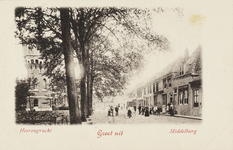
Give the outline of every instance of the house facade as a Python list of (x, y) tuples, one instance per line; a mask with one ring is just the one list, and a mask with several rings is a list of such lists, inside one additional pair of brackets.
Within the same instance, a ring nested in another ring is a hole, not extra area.
[(173, 80), (174, 83), (173, 88), (176, 93), (174, 94), (175, 106), (175, 110), (176, 110), (178, 114), (183, 115), (197, 116), (201, 117), (202, 107), (202, 63), (201, 52), (202, 50), (200, 45), (189, 58), (183, 62), (183, 65), (179, 68), (181, 68), (179, 72), (176, 75)]
[(166, 113), (167, 107), (171, 104), (173, 104), (174, 110), (180, 115), (201, 116), (202, 108), (202, 60), (201, 53), (202, 49), (200, 45), (193, 53), (190, 57), (186, 48), (184, 57), (180, 57), (166, 67), (159, 73), (157, 74), (150, 80), (144, 85), (140, 86), (136, 89), (137, 93), (137, 107), (140, 103), (142, 106), (147, 106), (151, 107), (156, 106), (162, 109), (162, 113)]

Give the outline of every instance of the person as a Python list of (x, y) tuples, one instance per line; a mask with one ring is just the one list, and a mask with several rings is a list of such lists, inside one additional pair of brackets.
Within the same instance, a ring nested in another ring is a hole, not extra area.
[(129, 107), (128, 110), (127, 114), (130, 119), (132, 117), (132, 113)]
[(142, 115), (144, 115), (145, 109), (144, 105), (143, 107), (142, 105)]
[(109, 121), (109, 123), (114, 123), (115, 122), (114, 117), (113, 111), (113, 107), (112, 105), (108, 111), (108, 113), (109, 117), (108, 115)]
[(110, 110), (113, 116), (114, 111), (113, 106), (110, 106)]
[(116, 115), (117, 117), (118, 115), (118, 110), (119, 110), (118, 106), (115, 107)]
[(108, 111), (108, 116), (111, 116), (111, 112), (109, 108)]
[(150, 107), (150, 115), (154, 114), (153, 113), (153, 107)]
[(167, 105), (167, 106), (166, 110), (168, 114), (170, 110), (170, 105), (171, 104)]
[(157, 109), (158, 110), (157, 106), (155, 106), (154, 108), (155, 116), (157, 114), (158, 115)]
[(149, 108), (147, 106), (145, 109), (145, 117), (149, 117), (150, 113), (149, 112)]
[(160, 106), (157, 110), (157, 115), (161, 116), (160, 115), (160, 113), (162, 109)]
[(134, 107), (134, 111), (136, 112), (136, 104)]
[(141, 113), (141, 106), (140, 104), (138, 108), (139, 112), (139, 116)]
[(112, 123), (113, 122), (111, 110), (109, 108), (108, 111), (108, 115), (109, 123)]

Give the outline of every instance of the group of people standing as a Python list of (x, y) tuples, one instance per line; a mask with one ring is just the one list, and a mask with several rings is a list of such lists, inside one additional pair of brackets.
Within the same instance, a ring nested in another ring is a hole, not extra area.
[[(160, 115), (161, 111), (162, 113), (162, 109), (161, 107), (153, 106), (152, 107), (144, 106), (139, 105), (138, 107), (139, 115), (145, 115), (147, 117), (151, 115)], [(173, 116), (174, 114), (173, 105), (174, 104), (170, 103), (167, 105), (167, 109), (166, 111)], [(136, 113), (136, 106), (134, 106), (134, 109)]]
[(116, 116), (120, 115), (118, 114), (119, 110), (119, 107), (117, 106), (114, 108), (113, 106), (109, 106), (108, 112), (109, 122), (110, 123), (114, 123), (115, 122), (114, 117), (114, 109), (115, 111), (115, 116)]
[(160, 115), (161, 110), (159, 110), (161, 109), (156, 106), (154, 107), (143, 106), (139, 105), (138, 107), (139, 115), (145, 115), (147, 117), (153, 114), (155, 115), (157, 115), (155, 114)]
[(115, 116), (118, 116), (119, 107), (117, 106), (114, 108), (113, 106), (110, 106), (109, 110), (108, 108), (108, 116), (114, 116), (114, 109), (115, 111)]

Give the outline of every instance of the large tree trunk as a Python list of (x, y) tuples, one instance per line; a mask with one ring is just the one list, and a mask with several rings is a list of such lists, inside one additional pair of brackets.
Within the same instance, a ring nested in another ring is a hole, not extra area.
[[(83, 74), (81, 78), (81, 84), (80, 88), (81, 96), (81, 117), (82, 121), (86, 121), (86, 109), (85, 111), (86, 105), (86, 84), (85, 86), (86, 82), (86, 78), (85, 67), (81, 67), (83, 68)], [(83, 66), (83, 63), (82, 64)]]
[(90, 75), (90, 95), (89, 104), (90, 116), (92, 114), (93, 110), (92, 104), (93, 94), (93, 83), (94, 77), (93, 79), (92, 75)]
[(87, 109), (89, 117), (91, 114), (90, 105), (91, 91), (91, 89), (90, 91), (91, 87), (90, 84), (91, 86), (91, 81), (90, 74), (88, 74), (87, 77)]
[(93, 64), (94, 66), (93, 61), (93, 52), (92, 50), (90, 57), (89, 61), (90, 59), (89, 65), (90, 63), (90, 67), (89, 82), (89, 95), (90, 93), (89, 100), (89, 115), (91, 115), (93, 111), (92, 103), (93, 93), (93, 80), (94, 82), (93, 69), (94, 69), (93, 66), (94, 68)]
[(80, 87), (81, 97), (81, 117), (82, 121), (86, 121), (86, 58), (85, 54), (86, 56), (84, 36), (85, 31), (84, 24), (84, 12), (82, 8), (80, 9), (81, 11), (80, 18), (78, 24), (78, 28), (79, 38), (78, 36), (80, 46), (81, 56), (81, 64), (82, 70)]
[(75, 84), (75, 75), (73, 57), (73, 53), (71, 47), (70, 25), (69, 22), (69, 9), (67, 8), (62, 8), (60, 9), (61, 23), (62, 34), (63, 46), (63, 53), (65, 57), (65, 63), (66, 75), (67, 87), (69, 106), (70, 120), (70, 124), (81, 124), (81, 119), (78, 107), (77, 92)]
[(91, 94), (90, 89), (91, 75), (91, 68), (90, 70), (91, 64), (90, 65), (91, 60), (90, 62), (89, 48), (88, 50), (87, 48), (86, 53), (87, 59), (86, 57), (87, 63), (87, 109), (86, 107), (87, 112), (87, 116), (90, 116), (91, 114), (90, 107), (89, 103), (90, 105), (90, 98)]
[(89, 74), (87, 74), (87, 96), (86, 107), (87, 105), (86, 109), (87, 113), (87, 117), (91, 116), (90, 115), (89, 107), (90, 93), (90, 85), (89, 78)]

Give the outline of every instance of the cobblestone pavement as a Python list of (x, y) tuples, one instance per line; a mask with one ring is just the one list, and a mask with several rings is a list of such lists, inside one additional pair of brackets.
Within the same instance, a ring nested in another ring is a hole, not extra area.
[[(169, 116), (159, 115), (161, 116), (154, 115), (150, 115), (149, 117), (141, 116), (143, 115), (138, 115), (138, 111), (136, 114), (136, 117), (135, 117), (131, 119), (125, 119), (124, 116), (126, 114), (126, 110), (120, 110), (119, 112), (119, 116), (114, 116), (114, 123), (112, 124), (199, 124), (203, 121), (194, 119), (182, 118)], [(93, 124), (110, 124), (109, 122), (109, 118), (107, 115), (107, 110), (96, 110), (91, 117), (92, 119)], [(111, 121), (111, 118), (110, 119)]]

